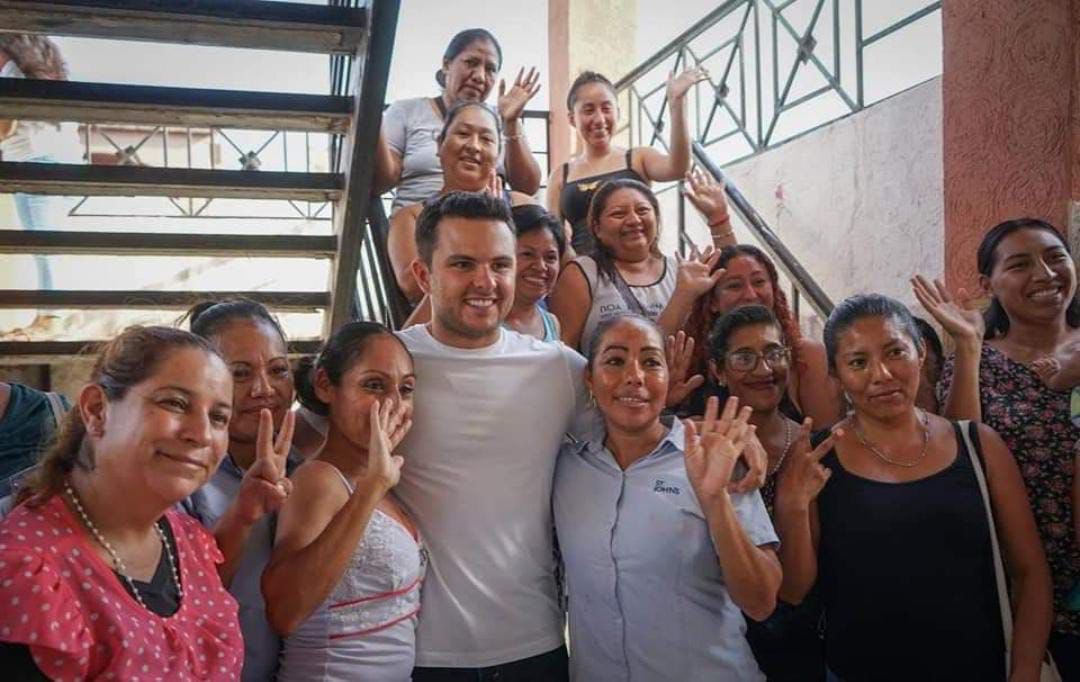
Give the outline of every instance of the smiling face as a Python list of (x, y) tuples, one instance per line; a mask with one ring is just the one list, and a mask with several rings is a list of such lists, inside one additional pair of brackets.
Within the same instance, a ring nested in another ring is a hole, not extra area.
[(652, 247), (657, 238), (657, 214), (650, 200), (638, 191), (631, 188), (620, 188), (608, 195), (593, 229), (597, 240), (610, 249), (617, 260), (628, 262), (639, 262), (650, 257)]
[(534, 304), (550, 294), (558, 277), (560, 266), (560, 259), (557, 242), (549, 229), (545, 227), (517, 236), (517, 274), (515, 296)]
[(598, 345), (586, 375), (586, 384), (595, 398), (598, 409), (603, 415), (609, 432), (641, 433), (656, 426), (667, 397), (668, 374), (663, 341), (655, 328), (642, 320), (627, 318), (614, 323), (598, 341)]
[(79, 404), (89, 431), (97, 468), (95, 475), (108, 476), (134, 495), (150, 495), (166, 507), (183, 500), (208, 481), (226, 453), (232, 401), (232, 382), (229, 371), (220, 358), (199, 348), (181, 347), (167, 354), (150, 377), (131, 387), (121, 400), (107, 401), (101, 388), (93, 385), (86, 387), (80, 395)]
[(726, 271), (713, 290), (710, 306), (712, 312), (717, 315), (726, 313), (741, 305), (760, 304), (771, 310), (775, 309), (773, 287), (768, 271), (756, 258), (748, 255), (740, 255), (732, 258), (723, 266)]
[[(782, 342), (781, 330), (775, 324), (754, 324), (739, 328), (728, 336), (725, 357), (709, 361), (717, 380), (728, 387), (730, 395), (739, 398), (740, 405), (748, 405), (756, 412), (771, 412), (777, 409), (787, 389), (790, 358)], [(750, 370), (734, 367), (742, 362), (748, 362), (749, 356), (756, 356), (756, 365)], [(772, 362), (766, 360), (770, 356), (775, 357)]]
[(225, 325), (212, 339), (230, 368), (233, 379), (233, 415), (230, 424), (230, 439), (235, 442), (252, 443), (256, 440), (261, 409), (270, 409), (276, 430), (280, 426), (294, 399), (294, 381), (284, 341), (278, 331), (266, 321), (241, 319)]
[(980, 277), (983, 287), (998, 300), (1010, 318), (1040, 324), (1052, 322), (1064, 315), (1076, 292), (1076, 268), (1060, 238), (1043, 229), (1020, 229), (1001, 240), (994, 252), (994, 266), (989, 277)]
[(461, 348), (478, 348), (493, 344), (498, 338), (500, 325), (512, 307), (516, 274), (515, 253), (515, 237), (506, 223), (492, 219), (448, 216), (439, 221), (437, 242), (430, 268), (418, 259), (414, 264), (414, 273), (422, 289), (429, 295), (432, 308), (432, 333), (441, 342)]
[(926, 355), (923, 348), (905, 332), (903, 325), (893, 317), (867, 316), (856, 320), (838, 335), (835, 354), (836, 374), (845, 392), (849, 397), (856, 412), (878, 419), (886, 419), (904, 414), (911, 409), (915, 402), (921, 378), (921, 368)]
[(443, 62), (443, 71), (445, 78), (444, 90), (453, 104), (462, 101), (482, 101), (486, 100), (494, 85), (499, 69), (498, 52), (489, 40), (479, 40), (472, 43), (451, 60)]
[(370, 411), (373, 401), (401, 403), (405, 406), (407, 417), (412, 415), (413, 397), (416, 382), (412, 360), (400, 341), (390, 334), (380, 334), (367, 340), (362, 353), (345, 371), (337, 385), (332, 384), (323, 369), (316, 374), (316, 389), (318, 397), (329, 406), (329, 419), (333, 427), (356, 449), (367, 450), (370, 436)]
[(480, 106), (467, 106), (459, 111), (448, 128), (438, 150), (438, 154), (444, 174), (447, 189), (469, 191), (482, 191), (488, 184), (496, 164), (499, 151), (499, 131), (491, 112)]
[(585, 143), (595, 147), (605, 147), (610, 145), (618, 121), (618, 107), (615, 93), (605, 83), (593, 82), (581, 86), (576, 90), (573, 108), (569, 115), (570, 124), (576, 128), (580, 136)]

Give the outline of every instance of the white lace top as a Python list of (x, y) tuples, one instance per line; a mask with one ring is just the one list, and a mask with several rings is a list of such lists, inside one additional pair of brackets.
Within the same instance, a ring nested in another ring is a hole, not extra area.
[[(327, 599), (285, 642), (278, 680), (361, 680), (373, 682), (402, 682), (410, 679), (415, 657), (415, 629), (420, 606), (420, 587), (427, 567), (427, 555), (421, 543), (400, 523), (377, 508), (370, 520), (364, 536), (351, 557), (345, 572)], [(354, 489), (343, 475), (341, 480), (351, 494)]]

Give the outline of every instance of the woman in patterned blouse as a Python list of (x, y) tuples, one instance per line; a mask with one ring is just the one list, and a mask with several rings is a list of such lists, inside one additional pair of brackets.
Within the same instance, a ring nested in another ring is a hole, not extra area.
[(981, 285), (992, 301), (981, 318), (962, 292), (954, 300), (939, 282), (934, 287), (922, 280), (915, 283), (916, 296), (956, 340), (956, 353), (946, 364), (938, 389), (946, 417), (982, 420), (1000, 434), (1020, 465), (1053, 578), (1055, 618), (1049, 646), (1065, 680), (1080, 680), (1080, 611), (1070, 608), (1066, 597), (1080, 579), (1080, 553), (1074, 531), (1072, 490), (1075, 466), (1073, 453), (1080, 431), (1070, 420), (1070, 392), (1048, 388), (1031, 367), (1032, 363), (1080, 340), (1080, 301), (1077, 297), (1076, 269), (1065, 240), (1053, 226), (1040, 220), (1022, 219), (1002, 223), (989, 230), (979, 247), (977, 259)]

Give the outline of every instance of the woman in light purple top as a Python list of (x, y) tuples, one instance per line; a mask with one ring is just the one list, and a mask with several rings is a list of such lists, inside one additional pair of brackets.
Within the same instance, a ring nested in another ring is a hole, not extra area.
[(737, 399), (730, 399), (720, 416), (717, 398), (710, 398), (703, 424), (661, 421), (669, 380), (663, 338), (654, 322), (631, 314), (601, 324), (594, 338), (585, 380), (605, 421), (604, 438), (562, 447), (554, 481), (553, 509), (565, 571), (569, 616), (571, 679), (581, 682), (764, 680), (745, 638), (744, 614), (764, 620), (774, 607), (782, 573), (775, 551), (777, 539), (759, 493), (729, 493), (733, 470), (754, 430), (748, 423), (750, 407), (737, 412)]
[(376, 323), (356, 322), (344, 326), (329, 339), (312, 369), (301, 373), (297, 382), (303, 404), (327, 414), (329, 428), (325, 446), (313, 459), (299, 467), (294, 476), (295, 491), (280, 512), (275, 546), (262, 582), (270, 623), (285, 639), (278, 680), (355, 680), (397, 682), (410, 679), (415, 655), (415, 630), (419, 608), (419, 595), (427, 560), (414, 525), (390, 493), (399, 480), (403, 459), (390, 453), (411, 426), (412, 394), (415, 383), (412, 358), (400, 340)]

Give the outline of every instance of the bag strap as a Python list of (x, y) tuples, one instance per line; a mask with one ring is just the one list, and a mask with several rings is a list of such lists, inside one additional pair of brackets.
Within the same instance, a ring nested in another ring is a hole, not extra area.
[(650, 318), (644, 307), (630, 289), (628, 285), (623, 277), (616, 267), (612, 267), (613, 273), (612, 282), (616, 289), (623, 299), (627, 306), (628, 310), (643, 317)]
[(440, 119), (445, 120), (448, 111), (445, 103), (441, 95), (436, 97), (432, 98), (435, 105), (440, 114)]
[(976, 423), (966, 420), (958, 422), (967, 452), (970, 458), (975, 477), (978, 483), (983, 502), (988, 524), (993, 555), (994, 568), (1001, 618), (1005, 640), (1006, 669), (1007, 675), (1010, 669), (1013, 626), (1013, 616), (1006, 582), (1005, 571), (988, 489), (983, 466), (978, 455), (977, 445), (978, 437), (973, 431), (978, 428)]
[(65, 408), (61, 396), (57, 393), (52, 391), (44, 393), (54, 420), (55, 427), (59, 427), (67, 410)]

